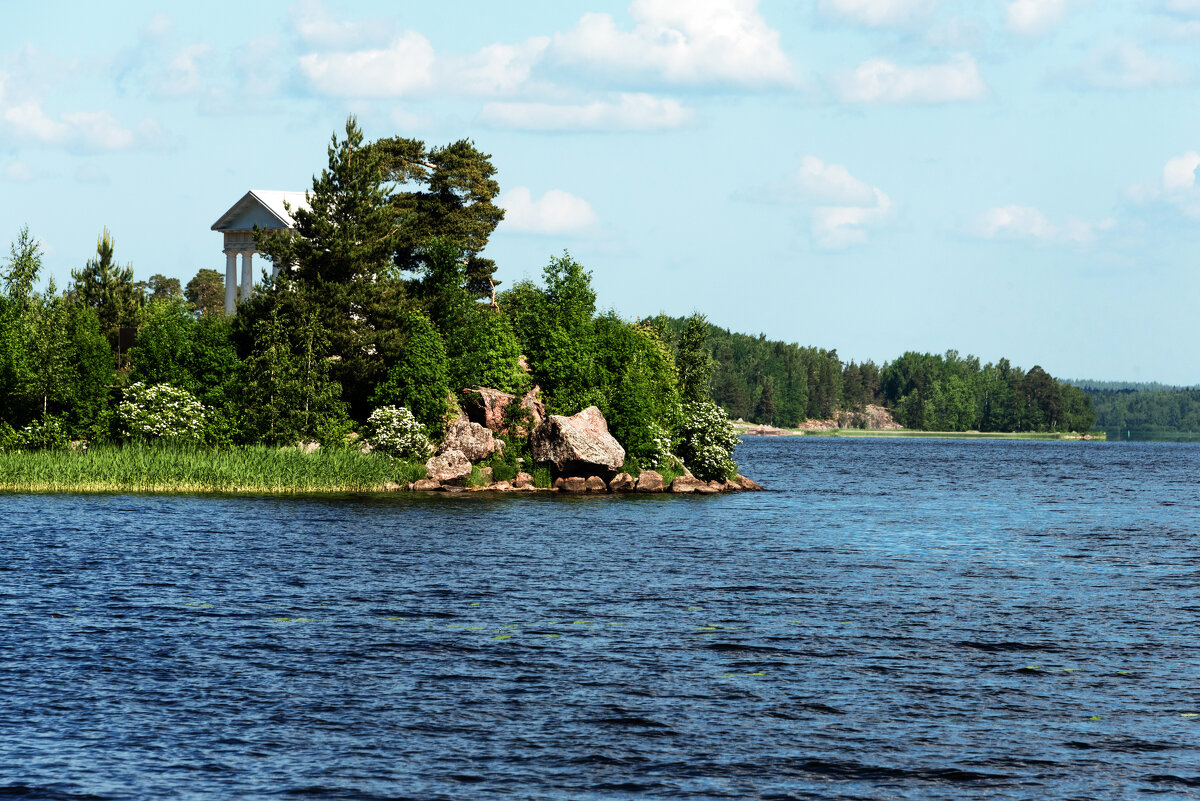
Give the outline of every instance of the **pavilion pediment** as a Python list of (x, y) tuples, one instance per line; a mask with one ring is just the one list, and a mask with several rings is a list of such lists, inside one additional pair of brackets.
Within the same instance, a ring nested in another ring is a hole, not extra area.
[(297, 208), (308, 208), (306, 193), (265, 190), (251, 190), (240, 199), (211, 226), (211, 230), (223, 232), (251, 231), (255, 226), (266, 229), (286, 229), (294, 227), (294, 223), (285, 201), (293, 211)]

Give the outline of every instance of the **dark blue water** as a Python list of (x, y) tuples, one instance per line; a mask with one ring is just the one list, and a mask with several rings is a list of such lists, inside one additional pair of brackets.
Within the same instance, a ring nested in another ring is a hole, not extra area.
[(0, 798), (105, 799), (325, 798), (336, 799), (738, 799), (1184, 798), (1200, 791), (1200, 445), (799, 439), (747, 440), (738, 453), (746, 473), (775, 489), (772, 493), (705, 497), (351, 497), (315, 499), (122, 496), (0, 496)]

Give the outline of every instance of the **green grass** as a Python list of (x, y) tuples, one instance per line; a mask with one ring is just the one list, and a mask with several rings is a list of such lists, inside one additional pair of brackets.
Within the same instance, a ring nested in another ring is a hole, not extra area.
[(350, 450), (322, 449), (306, 456), (298, 451), (256, 446), (215, 449), (180, 446), (131, 444), (122, 446), (97, 446), (85, 451), (0, 452), (0, 490), (48, 492), (205, 492), (262, 493), (358, 492), (383, 490), (390, 481), (402, 485), (426, 476), (422, 463), (397, 461), (379, 454), (363, 454)]

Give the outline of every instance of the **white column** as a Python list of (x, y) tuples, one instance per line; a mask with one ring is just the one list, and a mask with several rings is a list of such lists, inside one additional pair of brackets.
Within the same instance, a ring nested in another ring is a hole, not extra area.
[(247, 301), (252, 297), (253, 293), (252, 252), (247, 251), (242, 253), (242, 292), (241, 301)]
[(237, 277), (236, 252), (226, 251), (226, 258), (225, 303), (225, 311), (227, 315), (233, 315), (235, 311), (237, 287)]

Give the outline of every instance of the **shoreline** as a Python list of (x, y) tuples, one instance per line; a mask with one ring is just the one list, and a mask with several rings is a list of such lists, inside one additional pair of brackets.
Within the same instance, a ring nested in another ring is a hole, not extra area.
[(740, 436), (773, 437), (877, 438), (973, 439), (1063, 441), (1107, 441), (1106, 432), (1091, 432), (1084, 434), (1069, 432), (1027, 432), (931, 431), (904, 429), (811, 428), (795, 428), (787, 429), (743, 423), (734, 423), (734, 428)]

